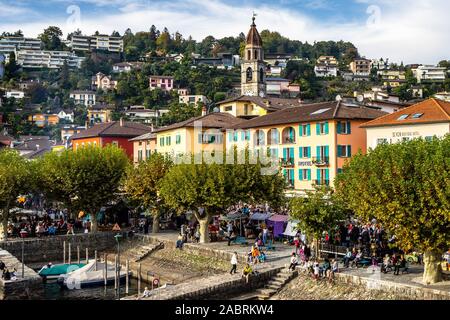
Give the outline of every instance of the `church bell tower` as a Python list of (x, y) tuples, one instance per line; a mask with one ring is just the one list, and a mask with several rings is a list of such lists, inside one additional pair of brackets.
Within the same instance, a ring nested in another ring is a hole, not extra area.
[(255, 16), (253, 16), (253, 22), (246, 39), (246, 43), (244, 55), (241, 66), (241, 95), (265, 97), (266, 95), (266, 67), (264, 61), (264, 53), (261, 36), (256, 28), (255, 20)]

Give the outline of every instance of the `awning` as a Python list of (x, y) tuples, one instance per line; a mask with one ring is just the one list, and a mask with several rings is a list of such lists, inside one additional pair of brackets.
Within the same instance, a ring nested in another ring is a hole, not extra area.
[(284, 232), (283, 231), (282, 235), (291, 237), (295, 237), (298, 231), (296, 227), (299, 222), (298, 220), (291, 220), (293, 221), (289, 221)]
[(250, 218), (251, 220), (264, 221), (270, 218), (273, 215), (270, 213), (254, 213)]
[(289, 216), (287, 215), (282, 215), (276, 214), (272, 216), (267, 220), (271, 221), (276, 222), (287, 222), (289, 220)]

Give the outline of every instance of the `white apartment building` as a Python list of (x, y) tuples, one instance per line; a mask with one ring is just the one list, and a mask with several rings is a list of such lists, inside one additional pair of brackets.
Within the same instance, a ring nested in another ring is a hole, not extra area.
[(0, 39), (0, 54), (3, 54), (8, 57), (10, 53), (19, 50), (42, 50), (42, 43), (39, 39), (20, 37), (5, 37)]
[(412, 69), (412, 71), (418, 82), (418, 83), (427, 82), (441, 82), (445, 81), (445, 78), (446, 68), (442, 67), (435, 66), (429, 65), (421, 65), (416, 69)]
[(72, 35), (70, 45), (72, 48), (72, 50), (79, 51), (90, 51), (94, 49), (120, 53), (123, 52), (123, 41), (122, 37), (116, 37), (105, 35), (96, 35), (90, 36), (76, 35)]
[(182, 104), (192, 104), (197, 105), (197, 103), (202, 103), (206, 105), (207, 104), (210, 102), (208, 98), (206, 96), (202, 95), (180, 95), (179, 98), (179, 103)]
[(25, 93), (23, 91), (15, 90), (10, 90), (6, 92), (4, 96), (7, 98), (23, 99), (25, 97)]
[(95, 92), (91, 91), (74, 91), (70, 93), (70, 97), (72, 100), (73, 98), (76, 105), (83, 105), (87, 107), (88, 107), (92, 106), (96, 104), (96, 96)]
[(66, 51), (53, 51), (31, 50), (20, 50), (16, 52), (16, 59), (18, 64), (25, 68), (41, 68), (58, 69), (63, 66), (66, 60), (68, 67), (73, 68), (81, 68), (81, 64), (84, 59), (83, 57), (79, 57), (74, 53)]
[(317, 61), (314, 69), (316, 77), (329, 77), (331, 76), (336, 77), (338, 73), (338, 63), (336, 58), (332, 56), (321, 56)]

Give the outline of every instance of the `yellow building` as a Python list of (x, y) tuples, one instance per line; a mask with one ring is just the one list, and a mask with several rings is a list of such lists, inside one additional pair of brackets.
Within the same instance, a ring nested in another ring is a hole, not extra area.
[(364, 130), (358, 127), (363, 123), (387, 114), (378, 110), (365, 107), (355, 107), (339, 102), (325, 102), (284, 109), (264, 116), (249, 120), (232, 127), (227, 133), (227, 149), (231, 150), (235, 146), (241, 150), (247, 147), (255, 154), (268, 153), (271, 157), (278, 159), (291, 190), (298, 194), (313, 189), (315, 185), (332, 185), (334, 178), (342, 169), (346, 161), (359, 150), (366, 151), (366, 142)]
[(151, 154), (156, 153), (156, 140), (157, 136), (153, 133), (148, 133), (143, 135), (142, 135), (132, 139), (129, 141), (133, 142), (133, 162), (136, 164), (142, 161), (145, 161), (150, 158)]
[(388, 70), (384, 70), (379, 73), (383, 82), (383, 86), (397, 87), (401, 85), (406, 82), (406, 76), (404, 71)]
[(186, 155), (197, 155), (203, 153), (211, 155), (222, 153), (225, 151), (224, 130), (229, 127), (233, 126), (245, 121), (245, 120), (237, 118), (227, 113), (212, 113), (210, 114), (192, 118), (185, 121), (155, 130), (156, 138), (156, 152), (174, 157)]
[(110, 122), (112, 121), (111, 112), (111, 107), (102, 105), (96, 105), (89, 108), (87, 117), (90, 125), (92, 125), (96, 123), (103, 123)]

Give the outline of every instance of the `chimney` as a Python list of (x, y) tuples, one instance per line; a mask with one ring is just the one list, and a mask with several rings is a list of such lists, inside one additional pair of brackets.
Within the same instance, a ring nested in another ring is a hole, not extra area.
[(124, 121), (122, 117), (120, 118), (120, 122), (119, 122), (121, 127), (124, 127)]
[(207, 114), (207, 109), (205, 105), (202, 109), (202, 116), (206, 116)]
[(151, 132), (155, 131), (154, 130), (154, 125), (155, 124), (151, 123)]

